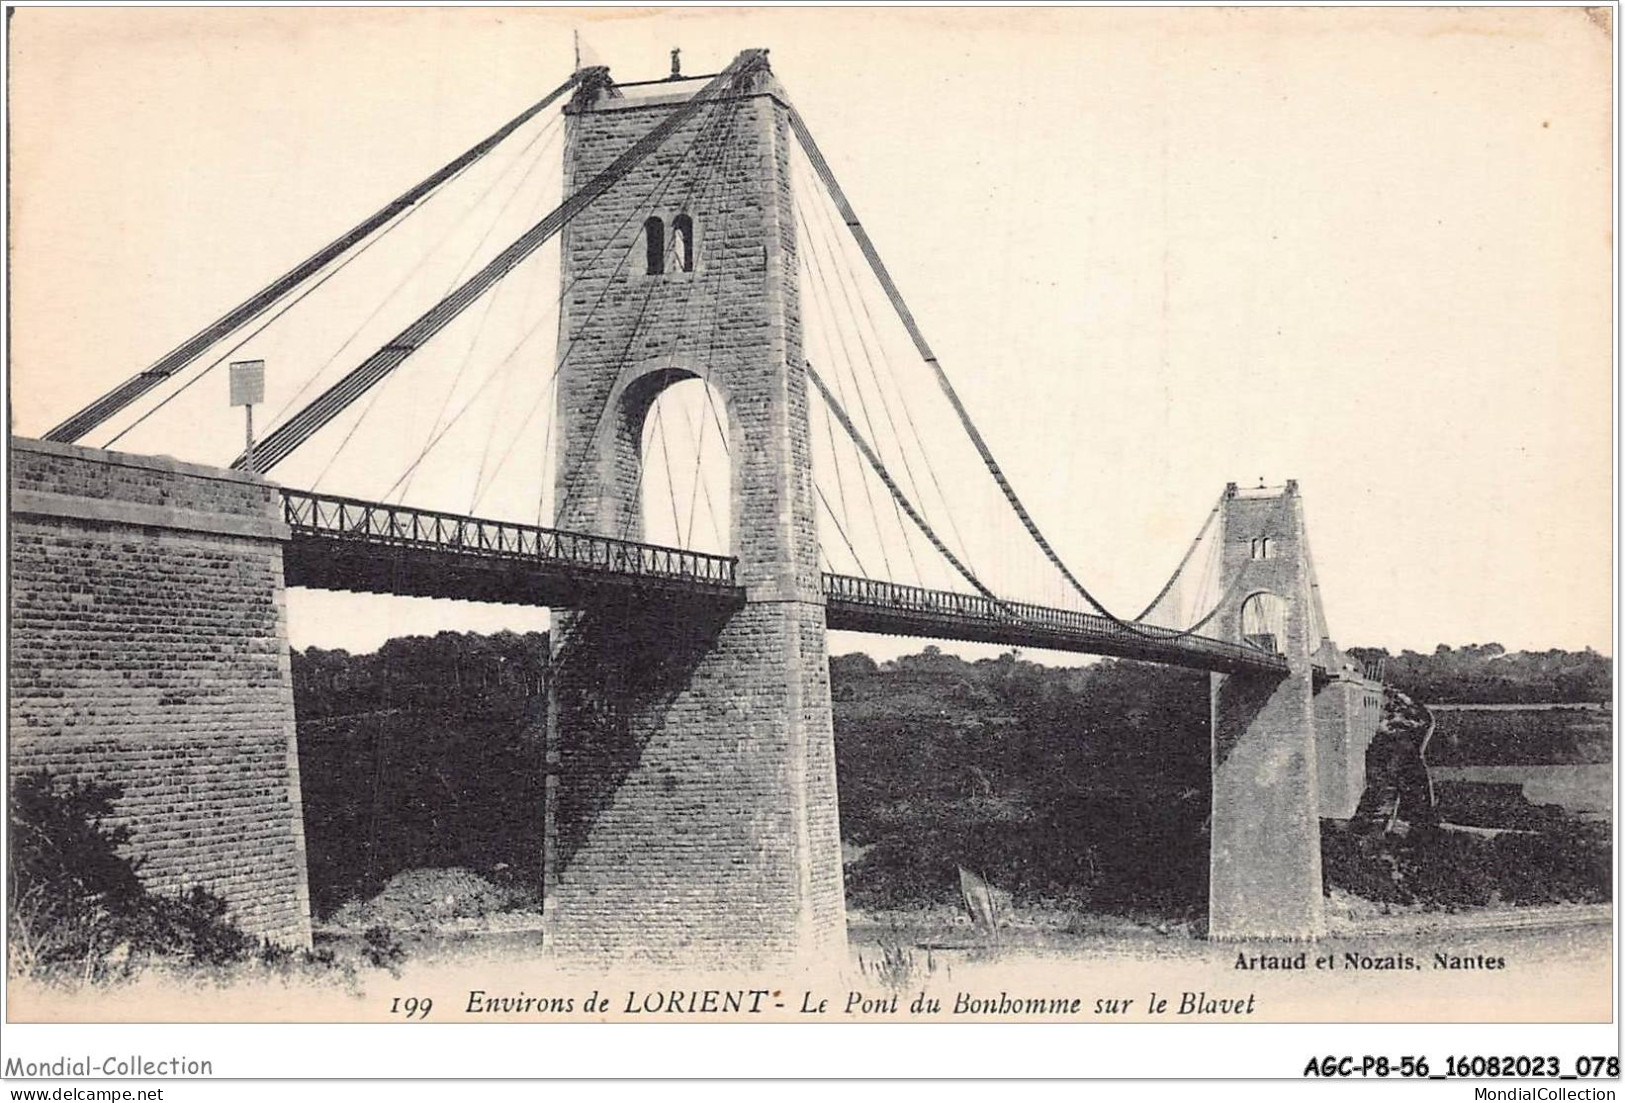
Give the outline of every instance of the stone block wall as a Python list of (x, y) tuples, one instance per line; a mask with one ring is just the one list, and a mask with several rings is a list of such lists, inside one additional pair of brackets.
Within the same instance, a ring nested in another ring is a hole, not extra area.
[(285, 533), (275, 487), (240, 473), (81, 447), (13, 438), (11, 444), (10, 549), (10, 771), (72, 775), (122, 787), (116, 809), (148, 885), (161, 892), (198, 884), (222, 896), (242, 928), (285, 944), (309, 946), (310, 932), (281, 553)]
[(821, 623), (799, 622), (782, 609), (751, 604), (719, 621), (694, 617), (691, 610), (604, 606), (573, 614), (556, 651), (554, 697), (558, 718), (550, 754), (554, 787), (548, 858), (547, 908), (552, 945), (566, 955), (742, 965), (804, 957), (845, 943), (831, 739), (818, 740), (816, 723), (827, 707), (801, 691), (805, 635), (821, 636)]
[(1326, 818), (1347, 819), (1353, 816), (1366, 786), (1366, 753), (1373, 738), (1381, 712), (1382, 690), (1380, 685), (1360, 680), (1337, 679), (1316, 690), (1314, 701), (1320, 815)]

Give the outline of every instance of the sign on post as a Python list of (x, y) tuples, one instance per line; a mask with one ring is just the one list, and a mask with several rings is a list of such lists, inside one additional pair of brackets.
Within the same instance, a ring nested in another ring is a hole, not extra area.
[(230, 363), (230, 405), (245, 407), (245, 454), (247, 458), (247, 471), (255, 474), (252, 408), (264, 400), (264, 360), (250, 360)]
[(264, 402), (264, 371), (265, 363), (262, 359), (249, 361), (233, 362), (229, 365), (230, 375), (230, 404), (234, 406), (250, 406)]

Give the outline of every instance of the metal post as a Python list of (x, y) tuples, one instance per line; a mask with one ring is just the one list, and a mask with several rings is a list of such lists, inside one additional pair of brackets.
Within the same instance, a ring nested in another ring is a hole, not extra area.
[(230, 401), (232, 405), (241, 405), (245, 407), (245, 469), (251, 474), (256, 474), (252, 410), (254, 405), (264, 400), (264, 360), (232, 362), (229, 366), (230, 380)]
[(249, 474), (257, 474), (255, 466), (254, 455), (253, 404), (245, 404), (245, 454), (247, 458), (246, 469)]

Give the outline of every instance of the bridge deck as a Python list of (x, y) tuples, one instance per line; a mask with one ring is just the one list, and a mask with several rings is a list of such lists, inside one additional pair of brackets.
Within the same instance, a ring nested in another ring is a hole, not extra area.
[[(292, 535), (283, 559), (287, 585), (517, 604), (576, 607), (635, 594), (639, 600), (689, 602), (725, 607), (741, 604), (745, 593), (736, 583), (733, 558), (598, 536), (284, 489), (284, 515)], [(1113, 656), (1226, 673), (1285, 673), (1285, 659), (1247, 646), (1150, 626), (1127, 626), (1099, 615), (826, 573), (823, 586), (830, 629), (979, 642)]]
[(612, 538), (284, 489), (284, 515), (292, 536), (283, 558), (287, 585), (516, 604), (573, 607), (633, 593), (646, 600), (678, 600), (728, 606), (740, 604), (744, 594), (734, 583), (735, 559)]
[(831, 629), (982, 642), (1121, 657), (1224, 673), (1286, 673), (1285, 658), (1244, 645), (1147, 625), (1124, 625), (1107, 617), (1026, 603), (995, 600), (979, 595), (929, 589), (825, 573), (826, 619)]

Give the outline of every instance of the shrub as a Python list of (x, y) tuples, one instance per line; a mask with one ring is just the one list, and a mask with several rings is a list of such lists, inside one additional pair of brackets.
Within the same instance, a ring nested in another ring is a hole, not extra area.
[(1496, 904), (1605, 903), (1611, 896), (1611, 842), (1606, 825), (1566, 817), (1540, 833), (1507, 833), (1491, 837), (1420, 828), (1404, 837), (1325, 830), (1322, 835), (1322, 861), (1325, 885), (1377, 902), (1450, 910)]
[(861, 975), (896, 991), (926, 982), (936, 971), (936, 962), (930, 950), (926, 950), (923, 964), (914, 948), (896, 939), (895, 932), (894, 937), (880, 946), (880, 956), (870, 959), (859, 953), (858, 962)]
[(381, 924), (368, 927), (363, 934), (362, 956), (375, 967), (388, 970), (392, 975), (399, 976), (399, 966), (405, 956), (405, 950), (390, 927)]
[(154, 957), (177, 958), (193, 964), (221, 965), (246, 959), (258, 943), (225, 919), (225, 901), (198, 886), (171, 896), (150, 892), (139, 879), (137, 864), (120, 852), (130, 835), (124, 826), (109, 822), (120, 788), (76, 779), (53, 779), (41, 772), (14, 779), (9, 812), (10, 857), (9, 868), (10, 964), (16, 974), (44, 979), (98, 981), (129, 972), (140, 961)]

